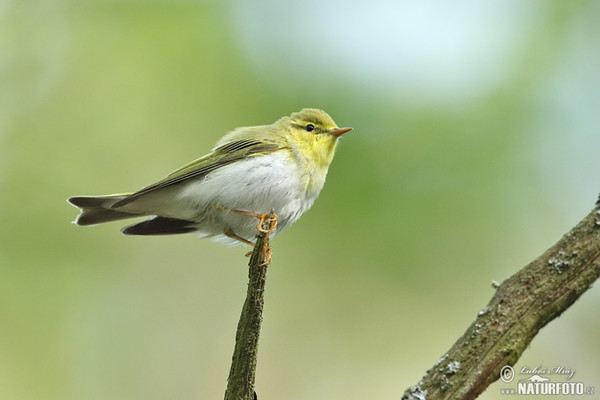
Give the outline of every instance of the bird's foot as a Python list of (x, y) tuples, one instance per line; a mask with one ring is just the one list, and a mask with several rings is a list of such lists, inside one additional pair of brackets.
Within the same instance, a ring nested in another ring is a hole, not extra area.
[[(259, 222), (256, 228), (259, 232), (267, 234), (267, 237), (276, 230), (277, 224), (277, 216), (274, 212), (263, 214), (242, 210), (233, 209), (230, 211), (237, 213), (248, 216), (256, 218), (260, 221)], [(270, 222), (270, 228), (268, 229), (263, 228), (264, 222)]]
[[(277, 229), (277, 216), (272, 210), (270, 213), (264, 214), (242, 210), (232, 209), (228, 211), (256, 218), (260, 221), (256, 227), (259, 232), (263, 233), (265, 236), (262, 248), (262, 259), (265, 260), (261, 265), (266, 265), (271, 263), (272, 259), (272, 249), (268, 242), (269, 236)], [(255, 248), (255, 243), (248, 240), (238, 235), (230, 228), (229, 228), (224, 231), (225, 236), (249, 245)], [(253, 253), (249, 252), (245, 255), (248, 257)], [(215, 206), (220, 210), (223, 208)]]

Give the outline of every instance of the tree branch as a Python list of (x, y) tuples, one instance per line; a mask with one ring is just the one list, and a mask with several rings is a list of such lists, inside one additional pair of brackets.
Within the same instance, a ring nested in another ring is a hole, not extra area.
[(446, 354), (426, 373), (421, 382), (405, 391), (402, 399), (474, 399), (500, 377), (500, 371), (504, 365), (514, 365), (540, 329), (567, 309), (600, 277), (600, 211), (595, 209), (559, 241), (538, 258), (502, 283), (488, 304), (479, 313), (471, 325)]
[(263, 222), (249, 261), (249, 280), (246, 299), (242, 309), (237, 329), (235, 346), (224, 400), (252, 400), (257, 398), (254, 391), (256, 362), (257, 364), (258, 343), (260, 332), (264, 302), (264, 291), (267, 268), (270, 262), (271, 248), (269, 242), (269, 235), (276, 228), (276, 216), (272, 211)]

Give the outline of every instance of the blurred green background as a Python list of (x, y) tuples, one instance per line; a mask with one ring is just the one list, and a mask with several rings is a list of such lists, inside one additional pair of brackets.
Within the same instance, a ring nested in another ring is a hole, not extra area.
[[(307, 0), (301, 3), (270, 1), (53, 1), (1, 0), (0, 15), (0, 399), (222, 399), (247, 278), (245, 247), (227, 247), (194, 237), (123, 237), (118, 223), (80, 229), (70, 223), (78, 212), (64, 201), (70, 195), (111, 193), (138, 189), (208, 151), (221, 135), (236, 126), (265, 124), (305, 107), (325, 108), (340, 126), (355, 127), (341, 142), (324, 190), (312, 210), (274, 242), (274, 261), (269, 270), (257, 375), (259, 399), (397, 399), (451, 346), (493, 294), (491, 281), (502, 281), (543, 252), (589, 212), (599, 192), (600, 2), (591, 1), (459, 1), (455, 2)], [(599, 292), (597, 286), (584, 295), (569, 311), (541, 331), (516, 367), (562, 366), (576, 370), (575, 380), (600, 389)], [(495, 383), (481, 396), (485, 399), (501, 399), (500, 389), (513, 386)]]

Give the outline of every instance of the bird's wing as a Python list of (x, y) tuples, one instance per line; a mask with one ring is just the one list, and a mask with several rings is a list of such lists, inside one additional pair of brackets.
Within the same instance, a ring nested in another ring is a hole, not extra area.
[(285, 147), (269, 139), (255, 139), (247, 138), (232, 141), (215, 148), (212, 152), (170, 173), (167, 177), (128, 196), (113, 205), (111, 208), (119, 208), (129, 203), (146, 194), (184, 181), (192, 178), (196, 178), (204, 176), (210, 172), (236, 161), (267, 152), (273, 152)]

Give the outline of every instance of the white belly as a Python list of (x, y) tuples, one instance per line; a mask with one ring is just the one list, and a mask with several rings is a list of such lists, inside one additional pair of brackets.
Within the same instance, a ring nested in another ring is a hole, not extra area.
[(249, 240), (253, 240), (257, 233), (256, 226), (259, 220), (229, 210), (237, 210), (265, 214), (274, 210), (278, 217), (278, 227), (275, 234), (297, 220), (313, 203), (323, 185), (308, 192), (295, 163), (288, 161), (286, 152), (280, 151), (252, 158), (222, 167), (206, 176), (183, 185), (176, 193), (177, 213), (174, 217), (195, 221), (197, 229), (207, 236), (226, 237), (222, 235), (225, 230), (230, 229), (236, 234)]

